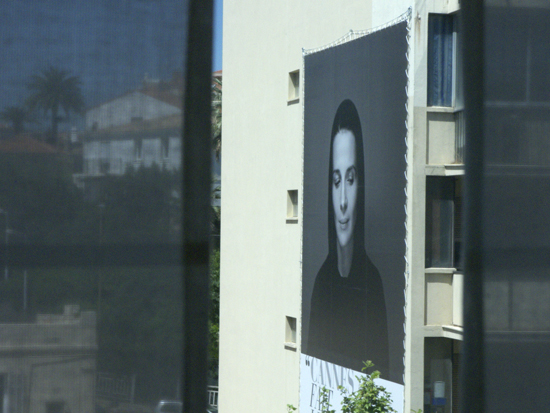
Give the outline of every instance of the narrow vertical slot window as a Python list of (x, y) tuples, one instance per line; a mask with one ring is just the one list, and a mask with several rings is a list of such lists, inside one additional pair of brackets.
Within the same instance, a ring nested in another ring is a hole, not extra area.
[(298, 191), (296, 190), (288, 190), (287, 193), (287, 220), (297, 220), (298, 216)]
[(297, 70), (289, 73), (288, 94), (288, 100), (289, 102), (293, 102), (299, 100), (300, 92), (300, 72), (301, 71)]
[(285, 340), (286, 345), (287, 344), (296, 344), (296, 318), (294, 317), (286, 316)]

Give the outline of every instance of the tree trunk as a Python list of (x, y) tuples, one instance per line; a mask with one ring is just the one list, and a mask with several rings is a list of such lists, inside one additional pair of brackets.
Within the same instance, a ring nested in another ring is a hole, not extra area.
[(52, 110), (52, 116), (51, 120), (52, 124), (51, 133), (51, 142), (54, 146), (58, 147), (58, 120), (59, 122), (58, 115), (58, 107), (53, 107)]

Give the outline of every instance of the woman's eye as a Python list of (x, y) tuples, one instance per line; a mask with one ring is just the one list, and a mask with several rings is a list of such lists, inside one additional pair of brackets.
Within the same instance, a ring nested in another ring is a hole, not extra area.
[(334, 175), (333, 173), (333, 183), (335, 187), (338, 187), (340, 183), (341, 179), (339, 174), (335, 173)]
[(355, 174), (353, 172), (349, 172), (347, 176), (347, 180), (348, 184), (353, 185), (355, 178)]

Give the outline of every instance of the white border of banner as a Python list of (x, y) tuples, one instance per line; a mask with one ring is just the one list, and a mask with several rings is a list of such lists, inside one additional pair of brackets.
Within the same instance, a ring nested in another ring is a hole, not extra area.
[[(320, 412), (319, 405), (319, 391), (324, 387), (329, 393), (329, 401), (332, 409), (339, 411), (343, 398), (341, 392), (337, 387), (342, 386), (349, 393), (356, 391), (359, 387), (358, 376), (365, 376), (365, 374), (327, 362), (317, 358), (300, 353), (300, 375), (309, 373), (311, 377), (310, 387), (300, 385), (300, 413), (316, 413)], [(374, 380), (376, 384), (385, 387), (392, 397), (392, 407), (399, 413), (403, 413), (404, 405), (404, 386), (396, 383), (379, 378)]]

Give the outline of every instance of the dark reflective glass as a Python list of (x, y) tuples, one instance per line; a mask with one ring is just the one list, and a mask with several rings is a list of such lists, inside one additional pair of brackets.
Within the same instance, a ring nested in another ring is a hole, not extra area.
[(181, 400), (182, 351), (182, 273), (180, 254), (182, 225), (181, 150), (187, 0), (121, 1), (9, 0), (1, 5), (0, 16), (0, 212), (0, 412), (93, 413), (128, 409), (131, 403), (135, 411), (150, 411), (162, 400)]
[(548, 409), (550, 357), (550, 281), (549, 275), (550, 260), (550, 147), (548, 138), (550, 129), (549, 88), (550, 84), (548, 34), (550, 23), (550, 8), (539, 2), (521, 1), (521, 7), (515, 7), (506, 2), (485, 2), (485, 111), (484, 124), (485, 160), (483, 180), (483, 272), (484, 276), (485, 368), (486, 412), (521, 411), (544, 411)]

